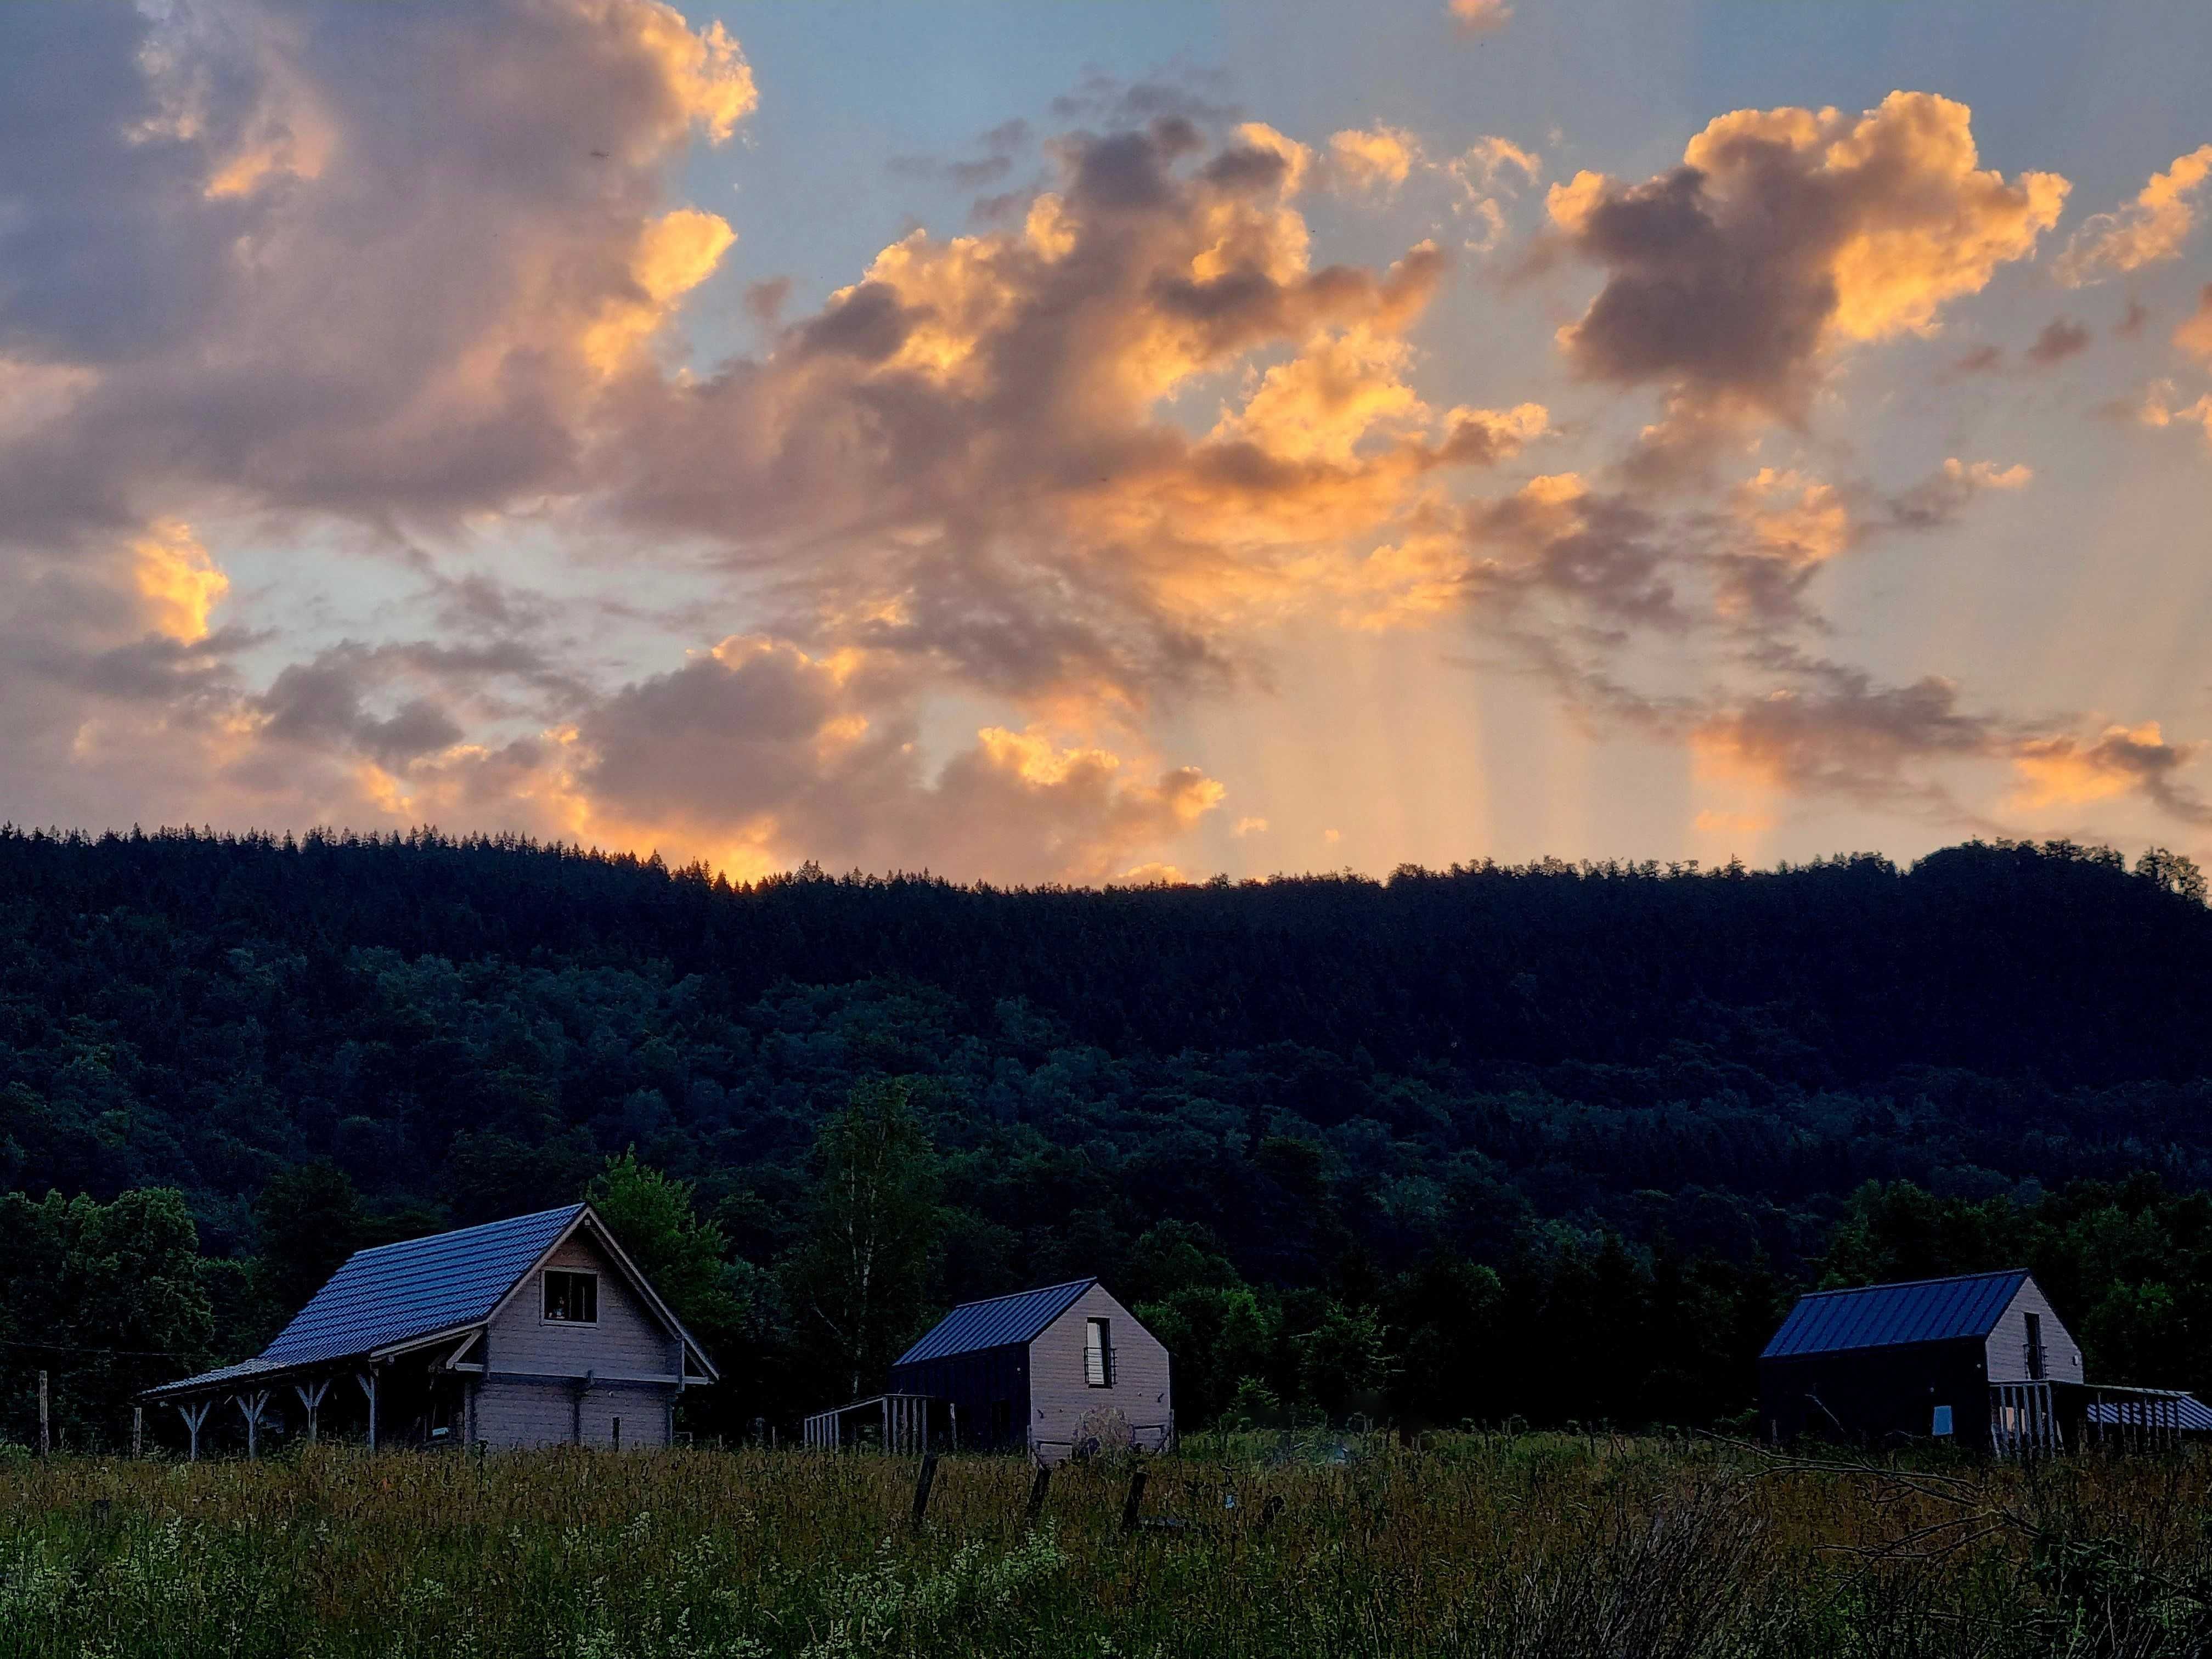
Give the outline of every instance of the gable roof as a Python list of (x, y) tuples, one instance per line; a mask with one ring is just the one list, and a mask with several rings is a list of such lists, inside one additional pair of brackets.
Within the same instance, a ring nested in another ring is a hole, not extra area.
[(576, 1204), (355, 1252), (258, 1357), (146, 1391), (148, 1398), (160, 1398), (253, 1377), (382, 1353), (449, 1334), (456, 1340), (487, 1322), (538, 1263), (584, 1223), (668, 1326), (712, 1376), (712, 1364), (586, 1204)]
[(894, 1363), (899, 1366), (1029, 1342), (1044, 1331), (1098, 1280), (1091, 1278), (964, 1304), (956, 1307)]
[(2016, 1269), (1811, 1293), (1800, 1300), (1762, 1352), (1762, 1359), (1987, 1336), (2030, 1275)]

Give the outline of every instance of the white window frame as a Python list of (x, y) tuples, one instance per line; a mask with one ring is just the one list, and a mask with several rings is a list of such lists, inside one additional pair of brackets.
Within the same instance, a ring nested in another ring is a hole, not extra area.
[(1114, 1386), (1114, 1354), (1109, 1317), (1091, 1316), (1086, 1319), (1085, 1363), (1086, 1386), (1109, 1389)]
[[(563, 1267), (548, 1267), (541, 1273), (540, 1323), (550, 1326), (592, 1328), (599, 1324), (599, 1273), (593, 1270)], [(592, 1285), (590, 1300), (593, 1316), (588, 1319), (574, 1319), (554, 1316), (547, 1311), (549, 1281), (555, 1274), (590, 1280)]]

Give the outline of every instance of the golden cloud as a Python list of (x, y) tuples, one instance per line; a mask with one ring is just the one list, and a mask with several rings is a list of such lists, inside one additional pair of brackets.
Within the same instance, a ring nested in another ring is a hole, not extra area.
[(1935, 94), (1897, 91), (1863, 115), (1790, 107), (1723, 114), (1688, 143), (1680, 168), (1633, 187), (1586, 171), (1549, 191), (1552, 221), (1577, 252), (1607, 268), (1608, 280), (1582, 319), (1560, 331), (1560, 343), (1584, 375), (1628, 383), (1657, 380), (1705, 399), (1738, 400), (1793, 414), (1802, 404), (1823, 355), (1844, 344), (1934, 330), (1945, 304), (1984, 288), (2001, 264), (2027, 258), (2057, 218), (2069, 186), (2057, 173), (2027, 172), (2013, 181), (1980, 167), (1967, 106)]
[(2197, 222), (2197, 198), (2212, 176), (2212, 143), (2177, 158), (2167, 170), (2154, 174), (2137, 196), (2117, 211), (2094, 216), (2079, 227), (2053, 269), (2060, 282), (2075, 288), (2177, 257)]
[(2197, 359), (2209, 368), (2212, 368), (2212, 284), (2207, 284), (2201, 292), (2197, 310), (2177, 328), (2172, 338), (2177, 348)]
[(187, 524), (173, 520), (158, 520), (130, 544), (132, 575), (153, 629), (179, 642), (193, 643), (207, 637), (210, 611), (229, 589), (228, 577), (216, 565)]
[(1402, 185), (1423, 157), (1418, 139), (1405, 131), (1378, 123), (1372, 129), (1340, 131), (1329, 139), (1331, 173), (1346, 190), (1389, 194)]
[(2203, 745), (2167, 744), (2157, 720), (2134, 726), (2110, 726), (2094, 743), (2083, 744), (2070, 737), (2042, 738), (2021, 744), (2013, 762), (2021, 782), (2010, 804), (2017, 810), (2037, 810), (2058, 805), (2078, 805), (2111, 799), (2160, 781), (2196, 757)]

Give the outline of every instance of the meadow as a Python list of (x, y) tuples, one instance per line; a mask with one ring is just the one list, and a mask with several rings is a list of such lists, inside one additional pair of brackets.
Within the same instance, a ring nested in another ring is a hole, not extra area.
[(1149, 1464), (1140, 1525), (1124, 1530), (1125, 1468), (1062, 1469), (1031, 1524), (1029, 1467), (1010, 1459), (944, 1459), (923, 1526), (911, 1525), (912, 1461), (784, 1451), (383, 1455), (329, 1446), (251, 1463), (17, 1458), (0, 1463), (0, 1652), (10, 1656), (437, 1659), (860, 1659), (863, 1656), (1516, 1656), (1516, 1659), (2076, 1655), (2128, 1659), (2199, 1654), (2212, 1634), (2212, 1466), (2199, 1458), (2070, 1460), (2035, 1468), (1780, 1462), (1719, 1443), (1472, 1434), (1435, 1437), (1416, 1451), (1373, 1439), (1211, 1438)]

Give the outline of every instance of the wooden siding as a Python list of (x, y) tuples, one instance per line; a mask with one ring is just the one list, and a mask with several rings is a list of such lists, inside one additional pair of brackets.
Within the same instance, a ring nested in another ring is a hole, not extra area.
[(476, 1437), (493, 1447), (505, 1449), (573, 1443), (574, 1437), (574, 1386), (494, 1379), (477, 1386), (474, 1414)]
[[(1171, 1438), (1172, 1402), (1170, 1355), (1162, 1345), (1102, 1286), (1093, 1285), (1029, 1345), (1029, 1436), (1032, 1452), (1049, 1462), (1069, 1455), (1085, 1416), (1105, 1407), (1118, 1410), (1134, 1430), (1139, 1446), (1163, 1450)], [(1093, 1388), (1085, 1382), (1085, 1359), (1087, 1321), (1095, 1316), (1109, 1320), (1114, 1357), (1111, 1386)]]
[[(488, 1327), (488, 1363), (492, 1372), (527, 1372), (582, 1377), (586, 1372), (635, 1376), (678, 1375), (681, 1363), (680, 1340), (671, 1334), (624, 1281), (617, 1268), (588, 1237), (579, 1232), (556, 1249), (539, 1269), (536, 1268)], [(595, 1324), (572, 1324), (543, 1319), (543, 1269), (592, 1271), (599, 1273), (598, 1319)]]
[[(577, 1443), (591, 1445), (611, 1444), (613, 1418), (622, 1418), (623, 1446), (663, 1445), (669, 1442), (675, 1387), (599, 1382), (578, 1397), (584, 1377), (677, 1376), (684, 1365), (681, 1340), (667, 1331), (596, 1243), (580, 1231), (565, 1242), (533, 1271), (491, 1322), (481, 1346), (489, 1373), (478, 1385), (475, 1411), (475, 1436), (496, 1448)], [(598, 1273), (598, 1321), (591, 1325), (544, 1321), (542, 1273), (547, 1269)]]
[(1986, 1375), (1992, 1383), (2022, 1382), (2030, 1378), (2026, 1350), (2027, 1329), (2024, 1315), (2031, 1311), (2039, 1315), (2047, 1380), (2063, 1382), (2081, 1382), (2085, 1378), (2080, 1346), (2031, 1277), (2024, 1282), (1986, 1340)]

